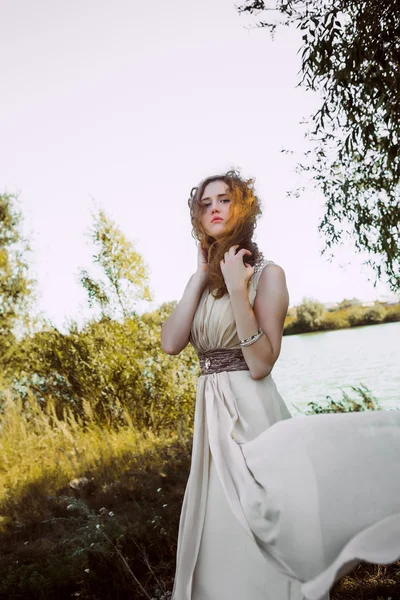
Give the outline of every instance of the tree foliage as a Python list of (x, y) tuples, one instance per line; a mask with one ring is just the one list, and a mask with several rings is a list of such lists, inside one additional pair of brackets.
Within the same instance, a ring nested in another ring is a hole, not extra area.
[(302, 328), (303, 331), (311, 331), (318, 328), (320, 326), (325, 309), (323, 304), (311, 298), (303, 298), (302, 303), (298, 306), (296, 310), (297, 314), (297, 322), (298, 326)]
[(142, 299), (151, 301), (151, 294), (148, 286), (149, 278), (142, 256), (134, 250), (133, 245), (120, 230), (118, 226), (108, 217), (103, 210), (99, 210), (94, 216), (94, 223), (90, 233), (92, 241), (97, 250), (93, 257), (94, 263), (100, 267), (103, 277), (97, 280), (84, 269), (80, 270), (79, 280), (87, 292), (90, 307), (98, 306), (103, 317), (126, 318), (136, 314), (134, 308), (136, 301)]
[[(309, 173), (314, 184), (321, 189), (326, 199), (326, 210), (318, 228), (325, 234), (326, 245), (323, 253), (346, 238), (353, 239), (357, 251), (366, 251), (370, 258), (366, 261), (375, 271), (375, 283), (385, 271), (391, 290), (400, 290), (400, 129), (400, 0), (278, 0), (274, 6), (267, 0), (248, 0), (236, 9), (241, 13), (267, 13), (271, 18), (259, 21), (258, 26), (269, 28), (273, 35), (278, 25), (293, 26), (302, 31), (301, 64), (302, 79), (298, 84), (320, 93), (322, 101), (321, 108), (310, 118), (314, 129), (306, 134), (313, 148), (305, 153), (305, 161), (298, 164), (299, 171)], [(298, 196), (303, 188), (288, 192)]]
[(147, 283), (149, 278), (141, 255), (137, 253), (116, 225), (101, 210), (95, 217), (91, 238), (97, 247), (97, 253), (93, 255), (94, 266), (99, 264), (102, 277), (97, 280), (81, 269), (81, 280), (88, 293), (90, 304), (101, 308), (100, 318), (94, 316), (80, 331), (75, 321), (70, 320), (67, 334), (63, 334), (52, 324), (42, 319), (40, 330), (28, 330), (19, 341), (12, 335), (12, 327), (18, 316), (26, 309), (30, 282), (25, 275), (26, 265), (22, 259), (22, 254), (13, 250), (13, 245), (21, 244), (22, 239), (18, 230), (20, 216), (13, 210), (10, 198), (3, 197), (0, 206), (1, 227), (0, 236), (0, 286), (2, 303), (0, 313), (0, 342), (4, 345), (8, 341), (13, 353), (13, 360), (6, 371), (7, 349), (2, 348), (0, 382), (0, 414), (4, 407), (5, 391), (11, 392), (13, 398), (22, 400), (24, 411), (28, 413), (32, 396), (43, 410), (52, 402), (58, 419), (68, 419), (67, 408), (85, 426), (85, 416), (90, 412), (97, 421), (119, 428), (127, 413), (135, 429), (154, 431), (184, 429), (192, 425), (197, 378), (200, 372), (198, 360), (192, 347), (187, 348), (177, 357), (168, 356), (161, 348), (161, 326), (175, 308), (176, 302), (163, 303), (156, 311), (139, 316), (133, 310), (136, 299), (152, 300)]
[(28, 277), (28, 264), (24, 255), (30, 250), (29, 242), (23, 237), (21, 231), (22, 215), (16, 207), (17, 196), (4, 194), (0, 198), (0, 354), (1, 380), (11, 367), (16, 345), (16, 337), (17, 331), (29, 327), (29, 310), (34, 300), (34, 291), (35, 281)]
[(338, 303), (337, 309), (346, 309), (361, 304), (361, 302), (358, 298), (354, 297), (351, 299), (344, 298), (342, 301)]
[(170, 315), (171, 309), (168, 303), (153, 312), (126, 319), (123, 323), (105, 317), (90, 322), (80, 331), (75, 323), (70, 323), (68, 333), (64, 334), (55, 327), (48, 325), (34, 335), (21, 340), (19, 351), (20, 360), (7, 387), (16, 395), (29, 403), (29, 392), (33, 393), (39, 405), (45, 408), (50, 397), (54, 400), (57, 417), (61, 419), (65, 418), (64, 411), (67, 407), (84, 422), (89, 407), (98, 422), (117, 428), (124, 420), (123, 413), (127, 411), (136, 429), (154, 431), (183, 429), (192, 426), (197, 379), (200, 372), (198, 359), (191, 345), (177, 356), (170, 356), (161, 350), (161, 325)]

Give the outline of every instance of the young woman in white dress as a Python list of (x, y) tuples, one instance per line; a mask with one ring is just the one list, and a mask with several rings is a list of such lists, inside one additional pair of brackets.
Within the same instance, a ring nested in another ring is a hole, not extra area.
[(190, 341), (198, 355), (201, 369), (197, 388), (191, 468), (183, 502), (179, 528), (176, 573), (171, 600), (328, 600), (330, 586), (362, 560), (384, 564), (398, 560), (400, 553), (400, 412), (381, 411), (292, 417), (277, 389), (271, 373), (281, 349), (283, 328), (289, 302), (285, 274), (282, 267), (264, 258), (252, 238), (262, 207), (251, 180), (244, 180), (236, 170), (204, 179), (192, 192), (189, 201), (194, 236), (198, 241), (198, 268), (187, 285), (181, 300), (162, 328), (161, 341), (163, 350), (172, 355), (180, 353)]

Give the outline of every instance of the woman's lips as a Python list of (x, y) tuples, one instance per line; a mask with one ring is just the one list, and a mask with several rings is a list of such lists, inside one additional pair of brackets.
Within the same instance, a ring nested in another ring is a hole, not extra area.
[(218, 218), (213, 220), (212, 219), (212, 223), (218, 222), (222, 222), (222, 219)]

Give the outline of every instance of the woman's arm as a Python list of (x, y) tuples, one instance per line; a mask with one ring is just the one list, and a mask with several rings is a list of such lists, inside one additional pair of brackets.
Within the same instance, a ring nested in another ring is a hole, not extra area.
[(239, 339), (245, 339), (254, 334), (260, 326), (265, 335), (251, 345), (241, 348), (246, 362), (250, 370), (253, 379), (261, 379), (269, 375), (280, 353), (284, 323), (288, 308), (289, 298), (284, 270), (277, 264), (269, 264), (264, 267), (259, 279), (253, 310), (250, 304), (247, 292), (243, 289), (231, 294), (231, 303)]
[(163, 324), (161, 332), (161, 346), (164, 352), (171, 355), (177, 355), (186, 347), (189, 342), (190, 331), (192, 323), (200, 298), (208, 279), (202, 272), (196, 271), (191, 277), (186, 287), (182, 298), (173, 312)]

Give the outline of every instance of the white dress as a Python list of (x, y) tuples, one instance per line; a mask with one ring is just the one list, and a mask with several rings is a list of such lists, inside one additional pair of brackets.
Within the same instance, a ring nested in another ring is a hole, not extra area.
[[(277, 389), (271, 374), (260, 380), (253, 380), (249, 371), (226, 371), (199, 376), (197, 388), (191, 468), (183, 501), (179, 527), (176, 570), (172, 600), (329, 600), (329, 590), (335, 582), (362, 561), (387, 564), (400, 559), (400, 411), (373, 411), (292, 417)], [(220, 348), (240, 348), (229, 294), (216, 301), (206, 286), (200, 299), (192, 324), (190, 341), (197, 352)], [(252, 277), (248, 289), (250, 303), (253, 307), (261, 270), (271, 261), (264, 261)]]

